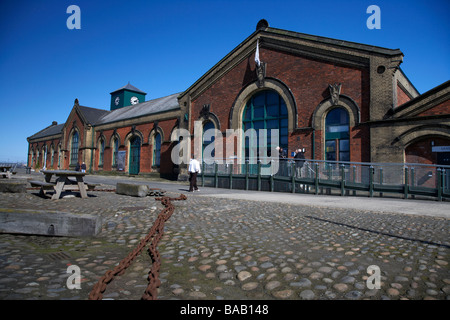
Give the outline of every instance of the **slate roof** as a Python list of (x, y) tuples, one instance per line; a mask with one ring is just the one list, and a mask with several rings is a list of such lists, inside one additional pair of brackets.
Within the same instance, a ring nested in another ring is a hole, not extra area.
[(52, 125), (40, 131), (29, 137), (27, 138), (30, 139), (37, 139), (49, 136), (60, 134), (64, 126), (64, 123), (61, 123), (63, 124)]
[(125, 89), (146, 95), (146, 93), (137, 88), (129, 83), (128, 84), (112, 92), (111, 93), (111, 94), (121, 90)]
[(102, 109), (91, 108), (89, 107), (83, 106), (79, 106), (79, 109), (88, 124), (94, 125), (101, 117), (109, 113), (110, 113), (110, 111)]
[[(93, 125), (98, 125), (120, 121), (137, 118), (148, 115), (179, 109), (178, 99), (179, 93), (178, 93), (167, 96), (143, 102), (138, 104), (125, 107), (111, 111), (83, 106), (78, 106), (79, 110), (87, 123)], [(36, 139), (54, 135), (61, 134), (64, 124), (55, 125), (54, 124), (44, 129), (27, 138), (29, 139)]]
[(117, 109), (109, 112), (100, 118), (94, 123), (97, 125), (136, 118), (148, 115), (153, 114), (179, 109), (178, 99), (179, 93), (177, 93), (168, 96), (152, 100), (147, 101), (133, 105)]

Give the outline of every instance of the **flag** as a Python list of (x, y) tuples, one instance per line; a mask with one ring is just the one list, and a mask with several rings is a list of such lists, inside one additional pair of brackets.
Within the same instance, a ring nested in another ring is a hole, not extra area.
[(257, 43), (255, 57), (255, 62), (259, 68), (260, 64), (259, 51), (259, 40), (258, 38)]

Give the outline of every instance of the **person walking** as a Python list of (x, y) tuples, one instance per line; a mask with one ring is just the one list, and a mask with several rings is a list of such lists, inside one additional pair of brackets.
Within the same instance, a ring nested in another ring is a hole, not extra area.
[(86, 172), (86, 165), (84, 161), (81, 166), (81, 172), (84, 172), (82, 173)]
[(297, 149), (294, 157), (295, 161), (295, 165), (296, 169), (297, 177), (300, 177), (301, 175), (301, 170), (303, 166), (305, 161), (304, 150), (300, 149)]
[(194, 158), (192, 159), (190, 159), (189, 168), (188, 167), (189, 175), (189, 179), (190, 183), (189, 192), (200, 191), (197, 186), (197, 177), (198, 173), (201, 173), (200, 164), (198, 160)]

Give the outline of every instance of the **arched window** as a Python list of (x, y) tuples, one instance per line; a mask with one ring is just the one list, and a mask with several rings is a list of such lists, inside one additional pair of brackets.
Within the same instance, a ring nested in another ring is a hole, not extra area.
[(212, 143), (214, 144), (208, 149), (212, 149), (214, 145), (215, 136), (213, 133), (210, 137), (208, 136), (205, 137), (205, 132), (211, 129), (215, 129), (215, 125), (212, 121), (208, 121), (203, 125), (202, 142), (202, 158), (204, 159), (206, 155), (207, 158), (211, 157), (214, 158), (215, 156), (215, 148), (210, 152), (208, 154), (204, 154), (205, 148)]
[(99, 153), (99, 167), (102, 166), (103, 166), (104, 160), (105, 141), (102, 139), (100, 140)]
[(61, 156), (62, 158), (61, 149), (61, 145), (58, 145), (58, 168), (62, 167), (61, 166)]
[(161, 143), (161, 134), (157, 132), (154, 138), (153, 153), (153, 166), (155, 166), (159, 167), (160, 165), (160, 161)]
[(79, 135), (77, 131), (74, 131), (71, 142), (71, 147), (70, 164), (72, 165), (76, 165), (78, 162), (78, 152), (79, 146), (78, 148), (79, 142)]
[[(243, 128), (244, 132), (250, 129), (255, 129), (258, 137), (259, 129), (267, 129), (267, 139), (264, 144), (267, 148), (267, 155), (270, 156), (271, 147), (272, 148), (279, 146), (288, 151), (288, 114), (286, 104), (279, 94), (273, 90), (266, 90), (258, 92), (249, 99), (244, 110), (243, 121)], [(251, 141), (253, 137), (246, 137), (245, 144), (245, 157), (247, 158), (251, 155), (250, 151), (250, 147), (260, 146), (259, 136), (256, 141)], [(279, 129), (279, 141), (272, 141), (270, 129)], [(256, 154), (259, 155), (259, 149)]]
[(51, 162), (50, 167), (53, 168), (54, 162), (54, 154), (55, 152), (53, 144), (51, 146)]
[(45, 144), (42, 149), (43, 167), (45, 169), (47, 165), (47, 145)]
[(325, 159), (332, 161), (350, 161), (349, 134), (349, 115), (347, 111), (343, 108), (335, 108), (328, 112), (325, 122)]
[(112, 167), (115, 168), (117, 167), (118, 149), (119, 147), (119, 140), (116, 136), (113, 140), (113, 144), (112, 161)]

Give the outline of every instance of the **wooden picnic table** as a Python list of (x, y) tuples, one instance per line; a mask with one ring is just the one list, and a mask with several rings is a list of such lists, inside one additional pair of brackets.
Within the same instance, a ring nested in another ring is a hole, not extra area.
[[(50, 185), (53, 174), (57, 177), (56, 181), (56, 185), (54, 185), (55, 194), (52, 197), (52, 199), (59, 199), (62, 191), (64, 190), (73, 191), (79, 191), (82, 198), (88, 198), (87, 191), (87, 187), (85, 184), (83, 179), (86, 174), (87, 173), (79, 171), (63, 170), (42, 170), (45, 176), (45, 182)], [(72, 177), (76, 178), (76, 184), (73, 184), (73, 180), (72, 182), (68, 177)]]
[(11, 174), (10, 170), (12, 167), (12, 165), (0, 165), (0, 172), (3, 176), (4, 177), (9, 179), (11, 178)]

